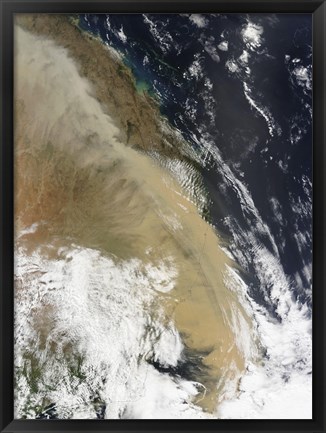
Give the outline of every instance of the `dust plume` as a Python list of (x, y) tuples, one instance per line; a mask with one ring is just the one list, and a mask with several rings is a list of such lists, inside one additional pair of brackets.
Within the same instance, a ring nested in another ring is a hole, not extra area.
[[(175, 270), (174, 286), (159, 293), (156, 302), (163, 304), (166, 317), (173, 320), (188, 349), (202, 353), (203, 370), (200, 379), (208, 391), (197, 401), (203, 408), (213, 412), (218, 401), (218, 392), (228, 378), (236, 377), (244, 370), (246, 359), (254, 348), (250, 319), (234, 293), (227, 289), (224, 283), (226, 265), (232, 265), (231, 261), (219, 247), (218, 234), (200, 215), (195, 205), (186, 198), (186, 193), (170, 174), (147, 156), (125, 145), (121, 133), (94, 95), (94, 90), (88, 81), (80, 76), (77, 63), (70, 56), (69, 51), (44, 38), (31, 34), (16, 25), (15, 33), (15, 240), (30, 253), (39, 247), (46, 258), (55, 259), (59, 257), (60, 247), (73, 244), (98, 250), (117, 262), (135, 258), (143, 263), (144, 274), (149, 263), (159, 267), (162, 263)], [(238, 342), (236, 332), (242, 332), (249, 341), (246, 351)]]

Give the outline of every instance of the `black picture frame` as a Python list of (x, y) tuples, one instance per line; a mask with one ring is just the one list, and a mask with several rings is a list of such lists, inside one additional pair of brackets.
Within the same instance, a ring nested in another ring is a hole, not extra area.
[[(1, 147), (0, 228), (1, 250), (0, 255), (1, 337), (1, 404), (0, 432), (87, 432), (106, 431), (110, 432), (137, 431), (205, 431), (238, 432), (245, 431), (274, 432), (326, 432), (325, 419), (326, 407), (325, 403), (326, 375), (325, 337), (326, 315), (325, 291), (326, 287), (325, 274), (325, 213), (326, 199), (325, 117), (326, 21), (326, 1), (314, 0), (224, 0), (206, 0), (202, 1), (172, 0), (157, 1), (151, 0), (132, 1), (128, 0), (110, 1), (66, 1), (62, 0), (50, 1), (39, 0), (31, 1), (0, 0), (1, 56)], [(107, 421), (85, 420), (13, 420), (13, 269), (14, 265), (13, 256), (13, 14), (29, 12), (40, 13), (67, 13), (150, 12), (154, 13), (183, 12), (201, 13), (218, 12), (311, 13), (313, 17), (313, 420), (308, 420), (165, 420), (119, 420)]]

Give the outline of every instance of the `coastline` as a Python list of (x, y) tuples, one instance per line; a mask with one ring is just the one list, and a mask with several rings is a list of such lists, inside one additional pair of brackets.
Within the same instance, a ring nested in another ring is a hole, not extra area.
[[(151, 141), (157, 134), (158, 118), (151, 101), (147, 107), (148, 96), (138, 96), (127, 75), (126, 82), (130, 98), (137, 104), (144, 103), (149, 113), (155, 113), (145, 122), (139, 119), (145, 130), (154, 131), (156, 135), (147, 134), (147, 141), (136, 149), (123, 145), (138, 134), (128, 137), (115, 116), (111, 115), (112, 106), (104, 106), (94, 82), (80, 72), (83, 68), (79, 62), (75, 62), (68, 47), (62, 49), (61, 44), (42, 38), (38, 29), (35, 35), (29, 31), (18, 39), (26, 44), (23, 54), (18, 54), (16, 116), (17, 195), (16, 212), (20, 219), (20, 230), (39, 224), (35, 231), (26, 232), (22, 239), (33, 251), (42, 245), (45, 257), (60, 259), (59, 251), (62, 244), (74, 242), (84, 247), (96, 249), (125, 262), (136, 256), (145, 265), (140, 269), (148, 276), (147, 267), (153, 262), (157, 269), (170, 268), (168, 259), (171, 255), (177, 263), (178, 270), (173, 293), (161, 294), (156, 302), (164, 305), (166, 315), (173, 318), (189, 349), (203, 353), (202, 360), (210, 372), (204, 377), (207, 394), (198, 404), (212, 412), (216, 404), (216, 382), (226, 380), (229, 367), (231, 376), (245, 369), (245, 356), (234, 340), (234, 314), (239, 314), (250, 329), (250, 320), (235, 296), (226, 288), (223, 280), (225, 265), (232, 261), (218, 248), (218, 234), (203, 220), (195, 206), (184, 198), (181, 188), (161, 168), (157, 168), (144, 153), (155, 150), (168, 157), (175, 156), (165, 152), (166, 148), (150, 148)], [(115, 88), (119, 95), (124, 94), (122, 80)], [(122, 116), (124, 104), (120, 104), (118, 112)], [(33, 43), (39, 51), (32, 51)], [(53, 254), (53, 245), (59, 250)], [(147, 252), (152, 242), (152, 251)], [(149, 123), (152, 118), (154, 126)]]
[(146, 92), (138, 92), (135, 79), (130, 71), (119, 58), (115, 57), (100, 39), (89, 33), (81, 30), (73, 19), (66, 15), (18, 14), (16, 18), (16, 23), (33, 34), (48, 37), (63, 47), (68, 49), (70, 54), (78, 62), (80, 75), (86, 78), (91, 83), (98, 101), (103, 105), (104, 111), (110, 114), (118, 128), (122, 131), (121, 140), (130, 146), (143, 151), (154, 151), (166, 156), (184, 160), (188, 157), (183, 153), (185, 146), (184, 141), (174, 133), (172, 128), (167, 128), (166, 122), (162, 125), (162, 119), (157, 102)]

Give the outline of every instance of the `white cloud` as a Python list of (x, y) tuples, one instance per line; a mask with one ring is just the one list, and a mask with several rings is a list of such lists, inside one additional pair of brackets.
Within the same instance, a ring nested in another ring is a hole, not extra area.
[(189, 17), (190, 21), (196, 25), (197, 27), (202, 28), (206, 27), (208, 25), (208, 21), (206, 17), (200, 14), (191, 14)]
[(240, 69), (236, 62), (232, 59), (233, 60), (228, 60), (225, 65), (226, 65), (226, 67), (231, 73), (235, 73), (240, 71)]
[(255, 24), (251, 22), (248, 22), (246, 26), (243, 29), (241, 33), (244, 41), (248, 49), (252, 51), (254, 51), (262, 45), (263, 40), (262, 35), (264, 31), (262, 26)]
[(293, 73), (299, 85), (306, 88), (306, 89), (311, 90), (312, 88), (312, 75), (310, 70), (306, 67), (302, 66), (297, 66), (293, 71)]
[(203, 34), (201, 34), (199, 41), (203, 46), (205, 50), (210, 56), (212, 59), (213, 60), (218, 63), (220, 60), (219, 53), (218, 55), (215, 39), (213, 36), (207, 37)]
[(228, 41), (222, 41), (218, 46), (218, 48), (222, 51), (228, 51)]
[(243, 50), (242, 54), (240, 55), (239, 60), (242, 65), (247, 65), (248, 63), (249, 58), (250, 56), (248, 52), (249, 51)]
[[(257, 332), (267, 355), (264, 359), (264, 363), (249, 364), (246, 373), (240, 380), (237, 397), (224, 400), (218, 409), (218, 414), (221, 418), (232, 419), (312, 419), (312, 379), (311, 375), (312, 361), (312, 350), (311, 321), (308, 308), (292, 300), (292, 293), (290, 287), (280, 281), (282, 288), (282, 296), (277, 295), (279, 305), (277, 310), (281, 318), (280, 322), (271, 318), (268, 313), (250, 298), (248, 296), (248, 288), (237, 272), (230, 268), (226, 282), (230, 285), (230, 289), (236, 291), (244, 300), (245, 305), (249, 299), (252, 311), (253, 320), (257, 325)], [(270, 261), (271, 256), (266, 254), (261, 263), (262, 269), (274, 264)], [(230, 382), (230, 392), (236, 383)], [(277, 278), (281, 276), (277, 273)]]
[(281, 130), (267, 107), (263, 107), (263, 106), (253, 99), (252, 90), (246, 82), (243, 83), (245, 97), (249, 103), (266, 121), (268, 128), (269, 134), (273, 137), (277, 132), (277, 135), (281, 135)]
[(127, 37), (123, 30), (123, 26), (122, 25), (120, 29), (117, 33), (118, 36), (123, 43), (126, 43), (127, 41)]

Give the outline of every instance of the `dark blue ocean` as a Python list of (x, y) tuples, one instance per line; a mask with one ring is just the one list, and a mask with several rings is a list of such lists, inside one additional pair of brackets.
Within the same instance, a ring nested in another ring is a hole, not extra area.
[(226, 240), (230, 251), (242, 269), (242, 276), (248, 285), (253, 299), (268, 310), (275, 317), (281, 319), (278, 309), (278, 299), (270, 296), (274, 288), (281, 294), (286, 285), (296, 303), (311, 305), (312, 221), (312, 22), (311, 14), (210, 14), (206, 15), (150, 14), (80, 15), (80, 28), (100, 36), (104, 42), (122, 54), (124, 63), (133, 71), (139, 89), (145, 89), (158, 101), (162, 115), (180, 132), (200, 157), (201, 171), (210, 202), (209, 219)]

